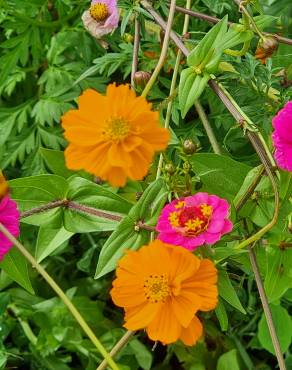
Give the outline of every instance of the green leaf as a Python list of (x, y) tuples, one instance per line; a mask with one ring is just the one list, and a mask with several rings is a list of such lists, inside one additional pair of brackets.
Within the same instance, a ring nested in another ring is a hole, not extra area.
[(232, 306), (244, 314), (246, 314), (246, 312), (242, 305), (230, 280), (226, 271), (220, 270), (219, 273), (218, 288), (220, 297), (221, 297)]
[[(285, 308), (281, 307), (283, 306), (270, 305), (273, 320), (278, 338), (279, 340), (282, 353), (286, 352), (291, 344), (292, 330), (292, 326), (291, 317)], [(259, 323), (258, 330), (258, 337), (262, 347), (271, 353), (275, 355), (274, 349), (268, 327), (264, 313), (263, 313)]]
[(144, 370), (149, 370), (151, 369), (152, 359), (152, 355), (144, 344), (141, 343), (138, 339), (134, 338), (129, 342), (129, 347), (132, 349), (138, 363), (140, 367)]
[(45, 148), (40, 148), (39, 150), (46, 164), (51, 171), (55, 174), (62, 177), (67, 178), (75, 174), (75, 172), (73, 171), (68, 170), (65, 163), (64, 153), (63, 151), (47, 149)]
[[(72, 202), (93, 208), (97, 210), (108, 212), (108, 213), (122, 217), (128, 214), (133, 205), (132, 203), (107, 189), (90, 181), (80, 177), (73, 177), (68, 180), (69, 186), (67, 197)], [(76, 211), (74, 208), (69, 208), (65, 210), (64, 217), (64, 225), (67, 230), (73, 232), (81, 232), (79, 233), (98, 231), (107, 231), (115, 229), (119, 221), (104, 218)]]
[[(65, 199), (68, 191), (68, 182), (63, 178), (56, 175), (40, 175), (36, 176), (21, 178), (9, 181), (9, 185), (12, 193), (12, 197), (17, 203), (20, 210), (24, 211), (47, 204), (53, 201)], [(56, 228), (62, 226), (63, 213), (63, 209), (59, 207), (44, 212), (27, 217), (22, 219), (22, 222), (39, 226), (45, 224), (49, 224), (51, 228)]]
[(34, 294), (34, 291), (29, 278), (28, 269), (27, 265), (26, 260), (16, 247), (13, 247), (9, 252), (4, 258), (0, 264), (0, 268), (2, 268), (9, 277), (29, 292), (29, 293)]
[(103, 246), (98, 261), (95, 278), (99, 278), (115, 269), (118, 261), (123, 255), (125, 250), (135, 250), (148, 242), (150, 238), (150, 232), (142, 229), (135, 230), (135, 226), (138, 221), (142, 221), (148, 224), (154, 225), (161, 210), (165, 202), (167, 193), (162, 179), (158, 179), (149, 186), (144, 192), (142, 196), (133, 208), (130, 210), (129, 215), (124, 218)]
[(52, 254), (55, 250), (74, 235), (74, 233), (68, 231), (62, 227), (57, 229), (51, 229), (47, 227), (40, 227), (38, 235), (35, 253), (35, 257), (39, 263), (48, 256)]
[[(190, 53), (187, 58), (187, 64), (190, 66), (197, 66), (202, 63), (205, 65), (211, 60), (212, 56), (209, 52), (211, 48), (215, 50), (218, 44), (221, 42), (222, 38), (227, 31), (227, 26), (228, 16), (226, 15), (223, 19), (210, 29), (210, 30), (199, 43)], [(209, 56), (206, 58), (207, 54)]]
[(238, 192), (238, 185), (244, 181), (245, 177), (250, 169), (250, 167), (242, 163), (235, 161), (228, 157), (210, 153), (204, 153), (200, 154), (196, 154), (190, 158), (190, 162), (192, 165), (193, 170), (200, 178), (204, 186), (203, 187), (202, 191), (206, 190), (209, 193), (217, 195), (231, 201)]
[(291, 280), (292, 274), (292, 249), (281, 249), (277, 246), (273, 248), (268, 246), (265, 250), (266, 252), (266, 261), (267, 265), (266, 270), (266, 277), (264, 283), (265, 291), (269, 301), (272, 302), (278, 300), (292, 286)]
[(223, 331), (227, 331), (228, 327), (228, 318), (226, 310), (222, 299), (219, 298), (219, 301), (217, 306), (215, 310), (216, 315), (220, 324), (221, 330)]
[(221, 355), (218, 361), (217, 365), (216, 370), (241, 370), (238, 361), (237, 355), (237, 351), (238, 350), (234, 349), (230, 351)]

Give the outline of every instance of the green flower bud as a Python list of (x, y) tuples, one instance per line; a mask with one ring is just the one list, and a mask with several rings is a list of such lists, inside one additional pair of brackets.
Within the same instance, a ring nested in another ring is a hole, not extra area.
[(190, 139), (188, 139), (184, 141), (183, 145), (183, 149), (184, 153), (190, 155), (196, 153), (197, 147), (195, 143)]
[(169, 175), (173, 175), (174, 174), (176, 170), (175, 166), (171, 163), (169, 163), (165, 165), (165, 170)]

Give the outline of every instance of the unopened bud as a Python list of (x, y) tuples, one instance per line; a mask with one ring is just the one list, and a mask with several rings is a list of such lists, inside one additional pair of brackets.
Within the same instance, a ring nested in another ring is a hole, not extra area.
[(165, 170), (169, 175), (173, 175), (174, 174), (176, 170), (174, 165), (171, 163), (169, 163), (165, 165)]
[(124, 41), (128, 43), (133, 43), (134, 39), (134, 37), (132, 35), (128, 33), (124, 33), (123, 38)]
[(268, 36), (261, 40), (259, 41), (255, 54), (255, 58), (261, 62), (262, 64), (266, 64), (266, 59), (272, 56), (277, 49), (279, 44), (277, 39), (273, 36)]
[(183, 149), (184, 153), (190, 155), (190, 154), (194, 154), (196, 152), (197, 148), (196, 144), (190, 139), (188, 139), (184, 141), (183, 145)]
[(187, 40), (191, 38), (191, 34), (188, 32), (184, 34), (183, 35), (183, 39)]
[(141, 71), (136, 71), (134, 75), (134, 82), (137, 86), (144, 87), (150, 79), (151, 78), (151, 74), (149, 72)]

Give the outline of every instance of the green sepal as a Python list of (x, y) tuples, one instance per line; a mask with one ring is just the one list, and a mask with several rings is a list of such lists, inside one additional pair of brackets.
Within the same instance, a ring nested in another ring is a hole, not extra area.
[(180, 87), (179, 92), (179, 103), (181, 111), (182, 117), (183, 119), (189, 110), (196, 100), (200, 97), (210, 78), (210, 74), (206, 73), (202, 75), (196, 75), (194, 72), (192, 76), (190, 74), (184, 85)]

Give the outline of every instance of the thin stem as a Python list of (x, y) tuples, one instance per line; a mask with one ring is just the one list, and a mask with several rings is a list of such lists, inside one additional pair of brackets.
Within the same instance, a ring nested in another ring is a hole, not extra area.
[(53, 279), (46, 271), (35, 259), (19, 241), (10, 233), (2, 223), (0, 223), (0, 231), (8, 238), (21, 253), (31, 264), (45, 280), (51, 287), (56, 293), (67, 307), (80, 326), (101, 354), (107, 361), (113, 370), (119, 370), (118, 366), (115, 363), (91, 329), (85, 321), (79, 312), (70, 300), (59, 286)]
[(235, 0), (235, 2), (239, 7), (240, 11), (245, 14), (248, 19), (254, 30), (263, 41), (264, 39), (263, 33), (259, 30), (259, 29), (254, 20), (252, 15), (249, 12), (244, 6), (240, 0)]
[[(109, 354), (113, 357), (115, 357), (128, 343), (132, 337), (135, 333), (134, 331), (127, 331), (123, 336), (116, 344), (112, 349)], [(107, 362), (108, 361), (104, 360), (103, 361), (98, 367), (96, 370), (105, 370), (107, 366)]]
[[(168, 102), (166, 115), (164, 125), (165, 128), (168, 128), (169, 126), (171, 115), (172, 108), (173, 104), (173, 99), (170, 98), (174, 95), (177, 79), (179, 68), (180, 63), (182, 55), (182, 51), (179, 49), (178, 51), (171, 83), (171, 85), (169, 95), (170, 100)], [(163, 162), (163, 156), (164, 155), (160, 154), (158, 166), (157, 170), (156, 179), (160, 178)], [(188, 31), (189, 21), (189, 15), (185, 15), (183, 29), (183, 35)], [(191, 5), (191, 0), (187, 0), (186, 3), (186, 8), (189, 9)]]
[(253, 178), (251, 183), (248, 187), (244, 194), (242, 196), (234, 205), (236, 211), (239, 212), (240, 210), (253, 193), (255, 189), (259, 183), (262, 178), (264, 171), (265, 170), (263, 165), (261, 165), (258, 171)]
[[(152, 7), (150, 3), (146, 0), (141, 0), (141, 5), (150, 13), (157, 24), (164, 30), (166, 29), (166, 23), (162, 18)], [(189, 50), (186, 48), (184, 44), (175, 32), (171, 31), (170, 33), (170, 37), (172, 40), (176, 45), (183, 53), (186, 57), (189, 53)]]
[[(175, 14), (175, 10), (176, 0), (171, 0), (171, 1), (168, 18), (162, 47), (161, 53), (157, 64), (152, 74), (150, 79), (144, 89), (141, 95), (144, 97), (146, 97), (151, 89), (157, 78), (164, 64), (167, 54), (170, 37), (171, 30), (174, 16)], [(142, 1), (142, 6), (145, 1)]]
[(135, 18), (135, 32), (134, 36), (133, 55), (132, 63), (131, 80), (131, 85), (133, 89), (135, 88), (135, 84), (134, 79), (136, 71), (137, 73), (138, 59), (139, 50), (140, 40), (140, 23), (137, 15)]
[(64, 199), (62, 200), (58, 200), (50, 202), (42, 206), (34, 208), (30, 210), (25, 211), (21, 213), (21, 218), (25, 218), (30, 216), (33, 215), (40, 213), (56, 208), (63, 206), (65, 206), (68, 204), (68, 200)]
[[(219, 22), (220, 20), (221, 19), (211, 16), (207, 15), (203, 13), (192, 11), (194, 10), (189, 10), (182, 7), (176, 6), (176, 11), (184, 14), (188, 14), (193, 17), (196, 18), (207, 21), (214, 24)], [(271, 36), (275, 37), (278, 41), (278, 42), (290, 45), (292, 45), (292, 39), (287, 38), (274, 34), (263, 32), (261, 33), (266, 36)], [(227, 24), (231, 25), (235, 23), (229, 22)]]
[(218, 154), (222, 154), (222, 152), (220, 146), (218, 142), (211, 126), (209, 122), (205, 112), (199, 100), (197, 100), (194, 104), (200, 118), (205, 130), (209, 140), (213, 149), (214, 153)]
[(260, 297), (265, 316), (272, 341), (275, 352), (279, 366), (280, 370), (286, 370), (286, 366), (284, 360), (280, 346), (278, 338), (274, 324), (271, 312), (265, 292), (262, 280), (260, 275), (259, 270), (257, 263), (255, 254), (252, 247), (249, 247), (248, 249), (250, 261), (255, 278)]
[(81, 204), (76, 203), (72, 201), (69, 201), (67, 205), (68, 208), (75, 211), (92, 215), (103, 218), (108, 219), (115, 221), (121, 221), (123, 217), (121, 216), (116, 215), (104, 212), (91, 207), (86, 206)]

